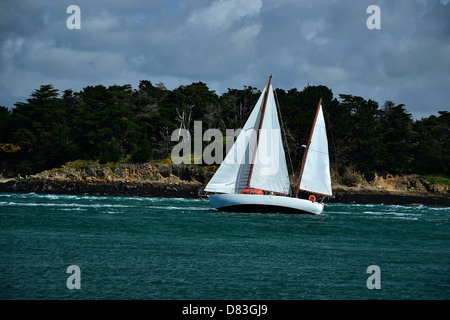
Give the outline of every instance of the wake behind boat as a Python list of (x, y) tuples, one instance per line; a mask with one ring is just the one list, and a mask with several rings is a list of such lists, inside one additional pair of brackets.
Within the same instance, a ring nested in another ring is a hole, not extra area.
[[(282, 141), (282, 134), (278, 116), (278, 112), (270, 77), (268, 85), (264, 89), (241, 132), (220, 166), (205, 188), (205, 192), (215, 193), (208, 196), (210, 202), (217, 209), (222, 211), (243, 212), (297, 213), (320, 214), (324, 207), (323, 203), (316, 201), (316, 196), (332, 196), (331, 180), (329, 166), (328, 146), (325, 123), (320, 100), (309, 139), (304, 155), (300, 174), (295, 192), (291, 190), (284, 147)], [(301, 199), (297, 197), (300, 190), (310, 193), (309, 199)]]

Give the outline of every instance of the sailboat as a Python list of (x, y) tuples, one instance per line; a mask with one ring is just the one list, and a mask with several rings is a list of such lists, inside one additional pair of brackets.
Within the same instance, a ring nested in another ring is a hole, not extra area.
[[(276, 101), (271, 83), (272, 76), (270, 76), (268, 84), (264, 89), (239, 135), (223, 161), (204, 189), (212, 206), (221, 211), (235, 212), (320, 214), (324, 209), (323, 197), (332, 197), (332, 191), (329, 165), (328, 144), (321, 100), (318, 105), (309, 139), (304, 154), (300, 173), (295, 191), (291, 188)], [(308, 199), (299, 198), (297, 193), (301, 190), (310, 194)], [(321, 196), (323, 201), (317, 201), (316, 196)]]

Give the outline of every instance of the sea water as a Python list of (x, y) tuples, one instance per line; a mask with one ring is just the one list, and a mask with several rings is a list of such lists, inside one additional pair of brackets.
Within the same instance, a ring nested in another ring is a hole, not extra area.
[(216, 211), (206, 199), (184, 199), (0, 193), (0, 299), (78, 299), (227, 300), (380, 299), (450, 299), (450, 208), (418, 206), (405, 206), (328, 204), (321, 215), (256, 214), (225, 213)]

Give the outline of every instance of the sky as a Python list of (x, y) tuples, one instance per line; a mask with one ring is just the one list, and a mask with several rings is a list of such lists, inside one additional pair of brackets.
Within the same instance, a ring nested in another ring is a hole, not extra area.
[[(230, 88), (241, 89), (245, 86), (252, 86), (262, 90), (271, 74), (274, 87), (286, 90), (297, 88), (300, 92), (307, 85), (325, 85), (333, 91), (334, 97), (339, 98), (339, 94), (350, 94), (377, 101), (381, 107), (386, 101), (402, 104), (415, 119), (436, 115), (441, 111), (450, 111), (450, 0), (318, 0), (314, 1), (294, 0), (149, 0), (95, 0), (0, 0), (0, 105), (10, 108), (17, 102), (25, 102), (32, 92), (45, 84), (51, 84), (62, 92), (67, 89), (78, 91), (89, 85), (119, 85), (130, 84), (137, 90), (140, 80), (149, 80), (154, 84), (161, 82), (170, 90), (201, 81), (220, 95)], [(79, 20), (75, 20), (74, 11), (66, 11), (71, 4), (80, 8)], [(67, 28), (72, 23), (79, 22), (80, 29)], [(378, 6), (380, 14), (367, 8), (372, 5)]]

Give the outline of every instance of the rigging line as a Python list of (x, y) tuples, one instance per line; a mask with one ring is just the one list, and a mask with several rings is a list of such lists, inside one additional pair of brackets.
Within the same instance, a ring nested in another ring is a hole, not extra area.
[(247, 188), (250, 188), (250, 184), (252, 176), (255, 159), (259, 141), (260, 133), (264, 117), (267, 101), (269, 94), (271, 83), (272, 75), (270, 75), (269, 80), (265, 94), (264, 100), (261, 112), (261, 116), (257, 133), (255, 148), (253, 152), (253, 158), (251, 163), (250, 164), (250, 170), (247, 181)]
[(335, 172), (337, 175), (337, 152), (335, 144), (335, 141), (332, 128), (331, 121), (330, 123), (328, 112), (325, 112), (325, 109), (323, 105), (322, 106), (323, 112), (327, 118), (328, 125), (329, 131), (330, 131), (333, 144), (333, 147), (335, 159), (334, 167), (335, 165)]
[(327, 152), (322, 152), (324, 151), (317, 150), (313, 148), (309, 148), (309, 150), (312, 150), (318, 153), (327, 154)]
[(287, 151), (288, 155), (288, 159), (291, 170), (292, 175), (294, 175), (293, 165), (292, 163), (289, 146), (288, 143), (282, 116), (281, 114), (281, 110), (277, 96), (276, 92), (276, 88), (274, 91), (275, 100), (277, 108), (277, 111), (281, 126), (283, 134), (284, 141)]

